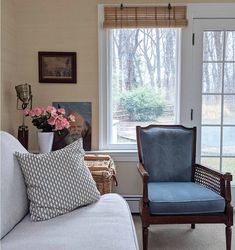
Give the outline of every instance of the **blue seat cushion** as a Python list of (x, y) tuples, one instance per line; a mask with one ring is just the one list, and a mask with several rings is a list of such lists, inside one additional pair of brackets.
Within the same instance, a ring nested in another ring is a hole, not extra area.
[(224, 212), (225, 208), (225, 201), (223, 197), (209, 189), (199, 184), (196, 184), (192, 182), (149, 182), (148, 185), (148, 193), (150, 204), (150, 210), (151, 214), (159, 215), (188, 214), (214, 213), (219, 212)]

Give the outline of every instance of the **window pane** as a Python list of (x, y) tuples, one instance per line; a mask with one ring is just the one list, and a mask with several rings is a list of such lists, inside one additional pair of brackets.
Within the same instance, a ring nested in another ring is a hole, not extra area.
[(220, 158), (210, 157), (201, 157), (201, 164), (212, 168), (218, 170), (220, 170)]
[[(234, 177), (235, 175), (235, 158), (223, 158), (222, 161), (222, 171), (224, 172), (228, 172), (232, 174)], [(233, 182), (234, 184), (235, 180), (233, 180)]]
[(112, 139), (111, 143), (136, 143), (136, 125), (144, 126), (151, 123), (166, 124), (170, 124), (175, 123), (176, 118), (175, 107), (176, 101), (177, 63), (176, 53), (177, 33), (177, 29), (161, 29), (154, 28), (150, 29), (116, 29), (111, 31), (111, 42), (110, 47), (112, 62), (111, 74), (112, 96)]
[(231, 95), (227, 96), (224, 96), (224, 124), (226, 124), (235, 125), (235, 95)]
[(224, 68), (224, 92), (227, 93), (235, 93), (235, 63), (225, 63)]
[(222, 90), (222, 64), (220, 63), (203, 63), (203, 93), (220, 93)]
[(224, 127), (223, 130), (223, 155), (226, 156), (235, 156), (235, 127)]
[(221, 96), (213, 95), (203, 95), (202, 98), (202, 124), (220, 124), (221, 120)]
[(201, 137), (202, 135), (201, 144), (201, 148), (202, 156), (209, 156), (218, 155), (219, 157), (220, 151), (220, 127), (214, 127), (206, 126), (202, 126), (201, 131)]
[(226, 37), (226, 47), (225, 60), (228, 61), (235, 61), (235, 31), (227, 31), (225, 35)]
[(222, 61), (223, 57), (223, 31), (205, 31), (203, 35), (203, 61)]

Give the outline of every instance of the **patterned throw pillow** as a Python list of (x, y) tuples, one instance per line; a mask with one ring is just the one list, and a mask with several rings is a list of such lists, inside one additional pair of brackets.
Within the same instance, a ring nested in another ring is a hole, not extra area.
[(89, 204), (98, 200), (100, 196), (100, 194), (96, 187), (96, 185), (88, 169), (84, 163), (84, 153), (81, 141), (79, 140), (60, 150), (44, 154), (32, 154), (28, 153), (24, 154), (16, 152), (15, 155), (17, 158), (22, 169), (26, 184), (28, 197), (30, 201), (30, 213), (33, 221), (40, 221), (50, 219), (59, 215), (61, 215), (71, 211), (78, 207)]

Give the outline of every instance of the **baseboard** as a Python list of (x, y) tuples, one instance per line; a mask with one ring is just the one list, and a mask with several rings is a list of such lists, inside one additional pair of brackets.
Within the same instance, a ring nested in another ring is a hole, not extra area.
[(130, 208), (132, 214), (133, 213), (139, 213), (139, 204), (140, 198), (143, 196), (139, 195), (123, 195), (123, 197), (127, 202)]

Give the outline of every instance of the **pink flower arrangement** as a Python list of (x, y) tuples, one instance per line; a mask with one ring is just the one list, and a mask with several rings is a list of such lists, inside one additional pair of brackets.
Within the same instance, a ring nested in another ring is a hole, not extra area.
[(70, 126), (70, 122), (74, 122), (75, 121), (75, 117), (73, 115), (69, 115), (67, 118), (65, 115), (65, 110), (64, 108), (60, 108), (56, 109), (56, 108), (52, 106), (48, 106), (46, 109), (38, 107), (31, 110), (27, 110), (27, 109), (23, 110), (24, 115), (32, 118), (32, 122), (34, 126), (35, 126), (39, 129), (42, 129), (42, 132), (46, 132), (59, 131), (64, 129), (68, 129)]

